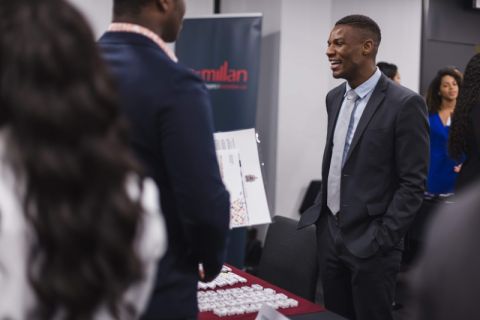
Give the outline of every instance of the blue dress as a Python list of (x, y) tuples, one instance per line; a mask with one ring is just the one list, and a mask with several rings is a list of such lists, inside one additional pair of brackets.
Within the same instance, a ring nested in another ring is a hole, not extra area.
[(454, 167), (458, 164), (448, 156), (448, 143), (449, 125), (444, 126), (438, 113), (429, 115), (430, 129), (430, 164), (427, 182), (427, 191), (432, 194), (442, 194), (453, 193), (456, 178), (458, 174), (454, 172)]

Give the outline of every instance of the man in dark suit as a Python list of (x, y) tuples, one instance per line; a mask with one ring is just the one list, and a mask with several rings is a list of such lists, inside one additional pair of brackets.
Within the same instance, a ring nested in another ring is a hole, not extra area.
[(350, 319), (371, 320), (392, 320), (391, 307), (394, 297), (396, 275), (399, 269), (401, 257), (402, 239), (422, 202), (429, 156), (427, 110), (423, 99), (417, 94), (390, 81), (376, 67), (375, 60), (381, 37), (380, 29), (372, 19), (361, 15), (352, 15), (340, 19), (330, 33), (327, 54), (334, 78), (342, 78), (347, 81), (330, 91), (326, 99), (328, 118), (327, 140), (323, 160), (322, 176), (323, 186), (314, 206), (307, 210), (299, 223), (299, 228), (315, 223), (317, 227), (321, 274), (323, 282), (326, 307)]
[(176, 62), (175, 54), (164, 44), (175, 40), (180, 29), (185, 9), (184, 0), (114, 0), (114, 21), (99, 42), (104, 57), (110, 66), (120, 92), (122, 107), (130, 123), (132, 145), (147, 174), (154, 178), (160, 189), (161, 203), (167, 226), (169, 246), (165, 256), (158, 265), (157, 279), (154, 285), (152, 297), (144, 319), (180, 319), (195, 318), (198, 312), (197, 301), (197, 281), (211, 281), (220, 271), (224, 260), (229, 221), (229, 196), (222, 182), (214, 148), (211, 107), (208, 93), (202, 81), (188, 68)]

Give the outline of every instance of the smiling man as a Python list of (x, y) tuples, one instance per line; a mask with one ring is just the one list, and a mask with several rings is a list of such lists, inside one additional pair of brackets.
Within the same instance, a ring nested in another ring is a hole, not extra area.
[(380, 28), (371, 18), (360, 15), (351, 15), (338, 20), (330, 34), (326, 53), (330, 62), (333, 77), (345, 79), (344, 83), (329, 92), (326, 99), (328, 118), (327, 141), (323, 159), (322, 176), (323, 186), (314, 206), (304, 213), (299, 224), (299, 228), (316, 223), (321, 272), (324, 288), (324, 300), (327, 308), (349, 319), (368, 320), (393, 320), (391, 307), (394, 297), (396, 275), (399, 269), (404, 236), (422, 202), (429, 158), (427, 109), (423, 98), (408, 89), (394, 84), (377, 69), (375, 61), (381, 38)]

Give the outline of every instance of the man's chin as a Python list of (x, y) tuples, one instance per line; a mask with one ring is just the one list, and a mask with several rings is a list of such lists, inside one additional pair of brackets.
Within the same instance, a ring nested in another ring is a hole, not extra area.
[(343, 78), (341, 73), (335, 72), (333, 72), (332, 75), (335, 79)]

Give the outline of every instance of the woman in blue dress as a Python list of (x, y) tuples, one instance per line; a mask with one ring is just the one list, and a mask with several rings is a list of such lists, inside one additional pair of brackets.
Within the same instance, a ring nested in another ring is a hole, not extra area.
[(462, 79), (460, 73), (456, 70), (452, 68), (443, 68), (438, 71), (437, 74), (430, 84), (427, 95), (427, 103), (429, 110), (430, 134), (430, 162), (429, 173), (427, 181), (427, 191), (429, 194), (438, 195), (450, 194), (454, 192), (455, 183), (460, 167), (459, 163), (448, 156), (448, 140), (451, 117), (455, 108), (460, 86)]

